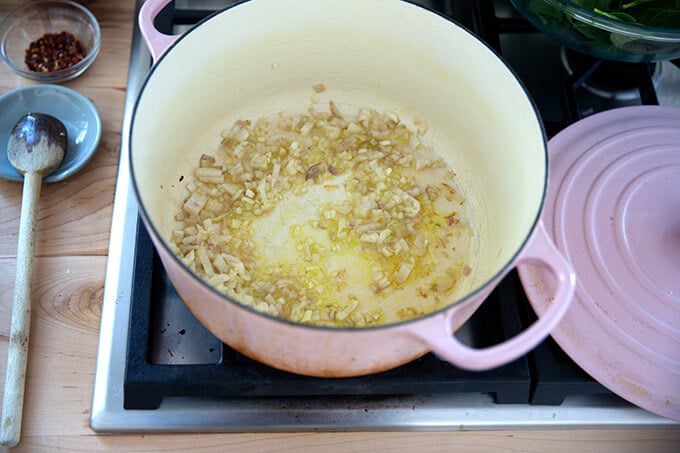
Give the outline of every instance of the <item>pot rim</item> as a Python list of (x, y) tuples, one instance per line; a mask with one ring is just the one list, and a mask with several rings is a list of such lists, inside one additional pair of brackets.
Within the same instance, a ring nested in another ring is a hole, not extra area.
[(146, 226), (152, 230), (152, 235), (156, 237), (173, 260), (189, 275), (192, 280), (235, 307), (251, 313), (270, 321), (281, 322), (290, 326), (316, 330), (322, 332), (353, 332), (383, 330), (398, 328), (419, 323), (445, 313), (471, 300), (488, 289), (489, 285), (507, 274), (527, 246), (540, 221), (545, 203), (549, 178), (548, 141), (544, 123), (534, 100), (517, 74), (505, 61), (497, 51), (467, 28), (448, 16), (417, 3), (413, 0), (400, 0), (406, 3), (420, 8), (443, 19), (467, 33), (496, 57), (509, 72), (527, 97), (539, 127), (543, 143), (544, 169), (545, 176), (539, 205), (531, 225), (522, 242), (510, 259), (484, 283), (463, 297), (427, 314), (415, 318), (392, 323), (358, 327), (343, 327), (312, 325), (273, 316), (255, 309), (219, 291), (189, 269), (184, 263), (171, 249), (150, 218), (141, 197), (134, 170), (133, 147), (132, 137), (140, 100), (157, 69), (170, 52), (192, 33), (205, 23), (227, 13), (233, 8), (250, 2), (252, 0), (240, 0), (235, 3), (208, 15), (188, 30), (179, 35), (153, 64), (142, 85), (134, 104), (128, 134), (128, 153), (132, 186), (138, 202), (138, 208)]

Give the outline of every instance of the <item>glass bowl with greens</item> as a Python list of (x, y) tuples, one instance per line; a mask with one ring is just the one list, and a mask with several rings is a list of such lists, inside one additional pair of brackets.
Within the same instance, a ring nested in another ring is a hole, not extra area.
[(512, 0), (513, 6), (536, 27), (551, 38), (574, 50), (604, 59), (631, 62), (646, 62), (675, 59), (680, 57), (680, 0)]

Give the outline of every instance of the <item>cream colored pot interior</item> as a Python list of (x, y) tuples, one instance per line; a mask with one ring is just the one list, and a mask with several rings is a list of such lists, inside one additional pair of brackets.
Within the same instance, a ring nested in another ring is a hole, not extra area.
[(543, 136), (533, 107), (514, 77), (489, 49), (454, 24), (417, 6), (393, 0), (303, 2), (292, 0), (254, 0), (217, 15), (183, 37), (157, 64), (140, 97), (133, 122), (131, 147), (133, 174), (145, 212), (159, 234), (167, 240), (173, 228), (175, 207), (186, 198), (186, 189), (179, 182), (180, 175), (190, 175), (201, 154), (218, 146), (221, 131), (237, 120), (281, 112), (300, 113), (309, 106), (313, 84), (322, 83), (328, 88), (321, 100), (333, 99), (345, 111), (360, 107), (390, 108), (407, 122), (419, 116), (429, 123), (426, 139), (458, 175), (456, 184), (465, 196), (467, 212), (475, 228), (470, 262), (474, 271), (465, 292), (483, 286), (511, 261), (529, 235), (540, 211), (546, 175), (546, 160)]

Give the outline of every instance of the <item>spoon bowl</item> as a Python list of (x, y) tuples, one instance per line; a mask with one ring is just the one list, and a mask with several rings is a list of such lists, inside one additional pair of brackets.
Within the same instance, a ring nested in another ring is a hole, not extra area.
[(7, 148), (7, 156), (11, 165), (22, 175), (32, 171), (38, 172), (41, 177), (53, 171), (60, 165), (63, 160), (67, 145), (67, 131), (63, 123), (53, 116), (41, 113), (28, 113), (20, 118), (15, 124), (11, 132)]
[(57, 182), (73, 175), (82, 169), (93, 156), (100, 143), (102, 126), (99, 114), (93, 103), (83, 95), (64, 86), (43, 84), (22, 87), (6, 93), (0, 96), (0, 163), (0, 178), (21, 183), (23, 177), (9, 162), (6, 152), (6, 145), (16, 120), (28, 112), (40, 112), (59, 118), (67, 130), (68, 141), (64, 158), (57, 168), (42, 179), (45, 183)]

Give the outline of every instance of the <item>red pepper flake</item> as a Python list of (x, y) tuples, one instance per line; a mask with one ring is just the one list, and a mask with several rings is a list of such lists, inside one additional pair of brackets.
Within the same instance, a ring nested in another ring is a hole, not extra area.
[(86, 56), (86, 51), (80, 42), (75, 36), (68, 32), (64, 31), (58, 33), (47, 33), (37, 40), (30, 43), (29, 47), (25, 50), (25, 62), (30, 71), (39, 72), (51, 72), (61, 70), (70, 67), (82, 60)]

